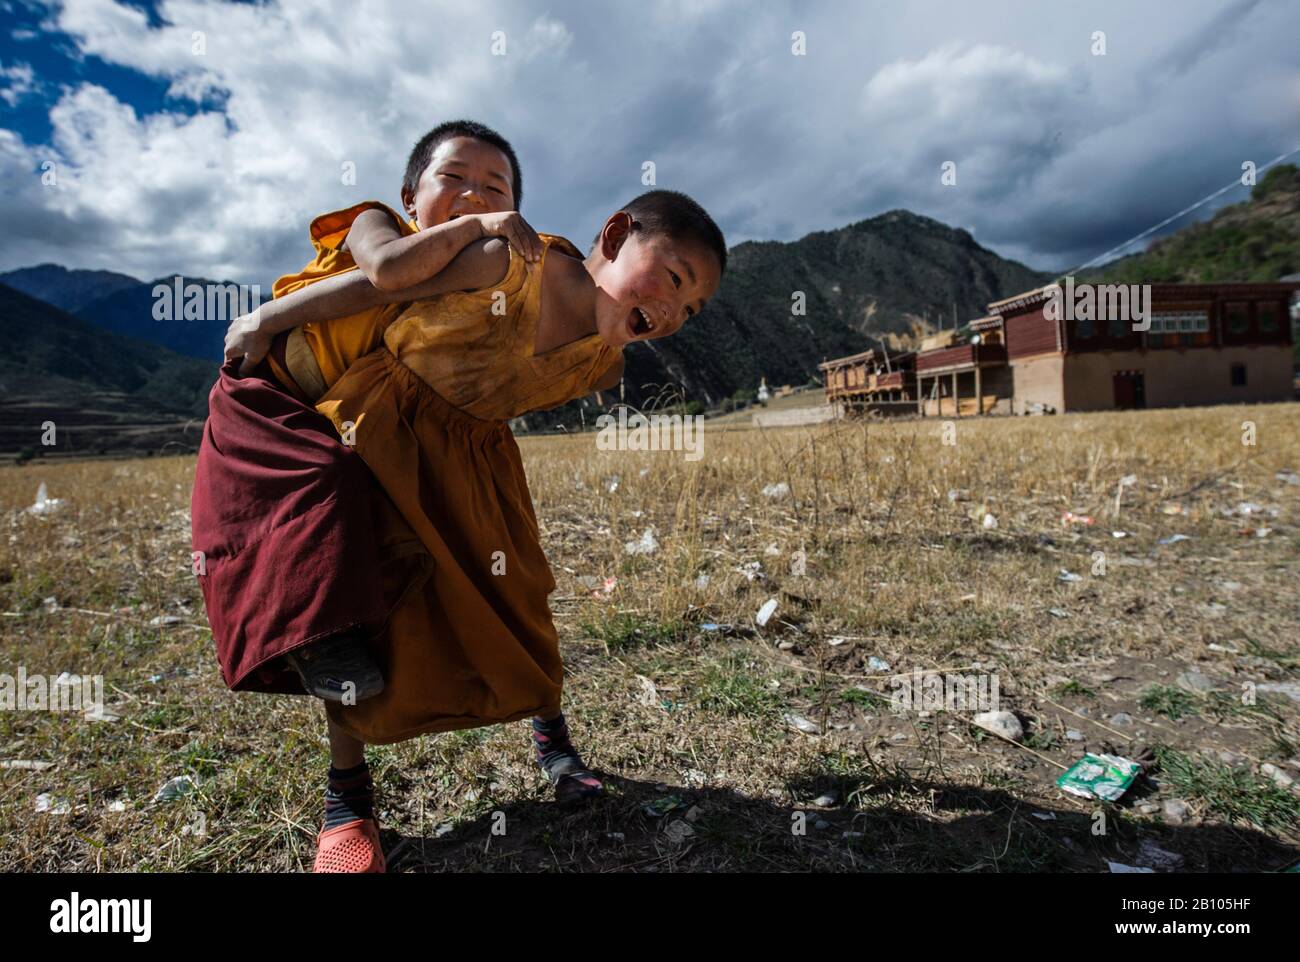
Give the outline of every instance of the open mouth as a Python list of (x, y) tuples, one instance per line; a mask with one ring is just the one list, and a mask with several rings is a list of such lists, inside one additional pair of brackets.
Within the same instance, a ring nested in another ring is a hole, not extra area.
[(629, 329), (634, 337), (642, 337), (654, 332), (655, 326), (645, 311), (639, 307), (633, 309), (630, 313), (628, 321)]

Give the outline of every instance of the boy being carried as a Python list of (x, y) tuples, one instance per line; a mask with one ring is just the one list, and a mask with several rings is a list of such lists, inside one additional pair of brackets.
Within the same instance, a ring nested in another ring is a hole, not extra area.
[(400, 191), (406, 220), (381, 203), (369, 202), (317, 217), (310, 227), (316, 258), (301, 273), (281, 278), (273, 289), (277, 300), (323, 280), (351, 272), (385, 299), (327, 323), (277, 325), (264, 309), (231, 325), (226, 341), (227, 366), (209, 398), (210, 414), (199, 455), (192, 505), (193, 548), (204, 561), (200, 581), (225, 682), (234, 690), (305, 691), (328, 700), (371, 697), (383, 689), (383, 678), (364, 645), (362, 627), (386, 614), (376, 571), (369, 473), (310, 406), (355, 360), (381, 345), (384, 329), (402, 309), (395, 303), (421, 296), (417, 284), (439, 274), (469, 242), (501, 235), (528, 261), (540, 257), (541, 241), (516, 210), (523, 189), (520, 168), (511, 145), (491, 129), (471, 121), (452, 121), (432, 129), (413, 147)]

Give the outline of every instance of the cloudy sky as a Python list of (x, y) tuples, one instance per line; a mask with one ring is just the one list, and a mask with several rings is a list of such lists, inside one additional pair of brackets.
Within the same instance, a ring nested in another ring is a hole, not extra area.
[[(731, 241), (792, 238), (903, 207), (967, 229), (985, 246), (1043, 269), (1068, 270), (1240, 177), (1244, 160), (1262, 164), (1300, 146), (1300, 4), (1285, 0), (1052, 3), (975, 1), (812, 4), (707, 0), (433, 2), (429, 0), (269, 0), (257, 4), (208, 0), (69, 0), (63, 3), (0, 1), (0, 270), (47, 261), (77, 267), (117, 269), (145, 279), (177, 271), (264, 284), (307, 260), (306, 226), (312, 215), (373, 197), (394, 204), (410, 145), (432, 124), (462, 115), (486, 122), (513, 140), (525, 171), (525, 214), (536, 227), (586, 243), (610, 211), (642, 190), (642, 164), (654, 161), (658, 185), (689, 191), (711, 210)], [(1246, 196), (1239, 186), (1193, 216)], [(940, 183), (946, 161), (956, 164), (956, 185)], [(356, 185), (340, 182), (347, 161), (356, 165)], [(796, 30), (806, 38), (804, 56), (791, 51)], [(504, 56), (493, 52), (496, 31), (504, 34)]]

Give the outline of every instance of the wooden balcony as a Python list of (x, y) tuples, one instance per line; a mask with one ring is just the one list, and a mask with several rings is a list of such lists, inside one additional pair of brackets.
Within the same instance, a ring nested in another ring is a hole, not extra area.
[(916, 369), (919, 375), (927, 376), (1006, 364), (1007, 360), (1006, 348), (1003, 344), (964, 344), (922, 353), (917, 356)]

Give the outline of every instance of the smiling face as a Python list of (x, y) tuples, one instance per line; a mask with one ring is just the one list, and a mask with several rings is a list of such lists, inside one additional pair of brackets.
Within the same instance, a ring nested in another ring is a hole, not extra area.
[(403, 187), (402, 202), (408, 216), (415, 219), (420, 230), (438, 225), (465, 214), (497, 213), (516, 209), (512, 188), (512, 170), (509, 159), (496, 147), (474, 138), (461, 136), (450, 138), (439, 144), (413, 192)]
[(704, 245), (659, 234), (647, 236), (643, 230), (634, 230), (630, 215), (620, 211), (607, 221), (591, 258), (589, 270), (597, 286), (596, 327), (605, 342), (616, 348), (635, 341), (655, 339), (672, 335), (711, 298), (721, 280), (718, 260)]

